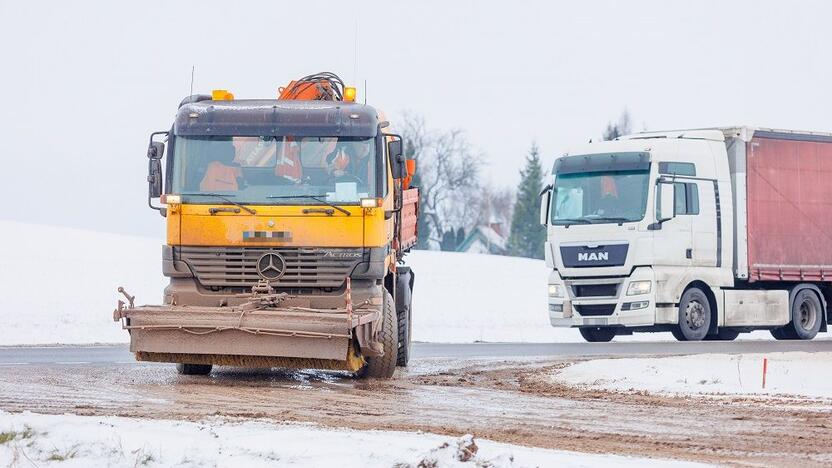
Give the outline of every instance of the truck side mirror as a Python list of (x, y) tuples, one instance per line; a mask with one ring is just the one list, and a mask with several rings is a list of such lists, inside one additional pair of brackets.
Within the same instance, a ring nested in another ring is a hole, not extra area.
[(164, 143), (152, 141), (149, 146), (147, 154), (149, 161), (147, 181), (148, 181), (148, 190), (149, 198), (159, 198), (162, 194), (162, 170), (161, 159), (164, 153)]
[(551, 200), (552, 186), (550, 185), (543, 188), (540, 193), (540, 205), (539, 218), (540, 224), (544, 226), (548, 224), (550, 202)]
[(163, 190), (163, 176), (161, 159), (163, 158), (165, 150), (165, 143), (158, 141), (153, 141), (157, 136), (164, 135), (164, 137), (169, 137), (169, 131), (158, 131), (151, 133), (147, 152), (148, 162), (148, 173), (147, 177), (148, 185), (148, 206), (153, 209), (159, 211), (162, 216), (166, 216), (168, 210), (163, 206), (154, 206), (152, 199), (161, 197)]
[(660, 181), (657, 185), (657, 194), (658, 198), (656, 206), (656, 219), (659, 224), (674, 218), (676, 216), (675, 209), (675, 198), (674, 184)]
[(387, 143), (388, 153), (390, 160), (392, 175), (394, 179), (405, 179), (408, 175), (406, 160), (403, 154), (403, 147), (401, 138), (396, 135), (387, 135), (390, 136), (394, 136), (397, 138)]

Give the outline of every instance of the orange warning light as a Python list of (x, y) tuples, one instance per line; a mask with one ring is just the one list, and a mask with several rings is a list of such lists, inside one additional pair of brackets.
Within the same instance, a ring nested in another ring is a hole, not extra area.
[(354, 87), (346, 87), (344, 90), (344, 101), (349, 102), (354, 102), (356, 98), (357, 92), (356, 88)]
[(219, 100), (233, 100), (235, 95), (227, 90), (221, 89), (216, 89), (212, 91), (212, 100), (218, 101)]

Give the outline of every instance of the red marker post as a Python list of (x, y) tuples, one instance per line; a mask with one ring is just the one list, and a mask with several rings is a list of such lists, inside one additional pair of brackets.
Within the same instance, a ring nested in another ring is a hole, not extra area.
[(763, 371), (762, 378), (762, 388), (765, 389), (766, 384), (767, 364), (767, 358), (763, 358), (763, 362), (762, 373)]

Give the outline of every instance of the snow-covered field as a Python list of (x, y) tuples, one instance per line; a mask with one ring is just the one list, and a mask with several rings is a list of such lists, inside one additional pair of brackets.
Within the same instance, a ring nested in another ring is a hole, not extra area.
[[(783, 353), (730, 355), (719, 354), (667, 357), (600, 359), (576, 363), (558, 371), (552, 377), (554, 382), (576, 386), (618, 391), (642, 391), (675, 394), (734, 394), (757, 395), (789, 395), (828, 399), (832, 398), (832, 353), (824, 352), (812, 353), (788, 352)], [(762, 388), (763, 358), (767, 358), (766, 387)]]
[(3, 290), (0, 299), (0, 345), (71, 343), (125, 342), (128, 336), (112, 319), (112, 312), (119, 296), (115, 289), (122, 285), (141, 302), (159, 303), (165, 283), (161, 273), (161, 240), (126, 236), (59, 227), (0, 221), (0, 263), (0, 284)]
[(24, 413), (13, 414), (0, 411), (0, 466), (58, 466), (75, 467), (104, 466), (186, 466), (270, 466), (406, 467), (428, 466), (439, 467), (508, 467), (563, 466), (572, 467), (607, 466), (698, 466), (691, 463), (635, 458), (610, 455), (596, 455), (523, 447), (466, 437), (456, 438), (424, 433), (332, 429), (302, 424), (278, 424), (261, 421), (234, 422), (219, 419), (195, 422)]
[[(0, 231), (8, 241), (0, 243), (0, 284), (4, 285), (0, 300), (0, 345), (114, 343), (127, 341), (127, 333), (111, 320), (111, 312), (120, 296), (115, 289), (121, 285), (137, 298), (137, 303), (159, 303), (166, 280), (161, 273), (161, 239), (135, 237), (58, 227), (0, 221)], [(444, 342), (501, 341), (581, 341), (576, 330), (555, 330), (549, 325), (546, 309), (546, 271), (542, 261), (481, 255), (416, 251), (406, 258), (417, 274), (414, 298), (414, 340)]]
[[(159, 303), (166, 280), (161, 273), (161, 239), (135, 237), (58, 227), (0, 221), (0, 233), (5, 241), (0, 243), (0, 283), (3, 287), (0, 299), (0, 345), (118, 343), (127, 341), (127, 333), (111, 320), (111, 312), (120, 296), (115, 290), (121, 285), (136, 297), (139, 304)], [(444, 252), (414, 251), (406, 259), (415, 272), (413, 339), (417, 341), (446, 342), (582, 342), (581, 337), (575, 329), (554, 329), (549, 324), (546, 306), (546, 268), (542, 261), (519, 258)], [(674, 340), (668, 332), (617, 337), (617, 341)], [(767, 332), (756, 332), (743, 338), (771, 339)]]

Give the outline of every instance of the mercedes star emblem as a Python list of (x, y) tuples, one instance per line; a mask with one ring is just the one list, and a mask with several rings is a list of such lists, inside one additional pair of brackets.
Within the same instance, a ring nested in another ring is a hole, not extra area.
[(268, 281), (275, 281), (282, 277), (285, 272), (286, 266), (284, 258), (280, 254), (270, 252), (261, 256), (258, 260), (256, 266), (257, 272), (260, 277)]

